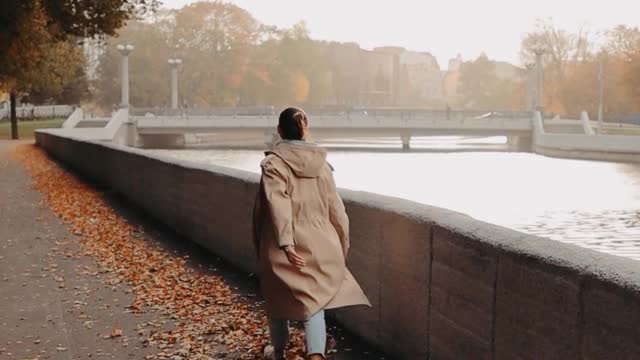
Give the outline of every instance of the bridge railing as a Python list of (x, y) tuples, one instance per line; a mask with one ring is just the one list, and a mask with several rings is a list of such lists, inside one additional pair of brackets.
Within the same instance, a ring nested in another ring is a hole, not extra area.
[(130, 114), (134, 116), (144, 116), (148, 114), (151, 114), (155, 116), (179, 116), (183, 117), (198, 116), (270, 116), (277, 115), (274, 106), (252, 106), (250, 107), (229, 107), (207, 108), (182, 108), (178, 109), (139, 107), (130, 109)]
[[(472, 110), (440, 110), (416, 108), (376, 107), (352, 107), (330, 106), (328, 107), (308, 107), (304, 109), (310, 117), (343, 117), (347, 119), (370, 118), (383, 118), (416, 119), (449, 120), (488, 119), (515, 119), (532, 118), (533, 113), (528, 111), (494, 111)], [(172, 109), (162, 108), (130, 108), (131, 116), (143, 116), (150, 114), (157, 116), (187, 117), (220, 116), (240, 117), (245, 116), (261, 116), (268, 117), (277, 116), (278, 110), (273, 106), (252, 106), (248, 107), (193, 108)]]
[[(357, 130), (394, 131), (399, 129), (414, 130), (418, 129), (439, 131), (452, 130), (462, 130), (488, 132), (495, 131), (499, 133), (510, 132), (531, 132), (531, 120), (527, 118), (512, 119), (504, 118), (488, 118), (445, 120), (431, 119), (427, 117), (415, 118), (402, 118), (392, 116), (364, 117), (360, 118), (339, 116), (311, 116), (312, 127), (316, 130), (339, 129)], [(181, 116), (173, 117), (169, 116), (147, 117), (133, 117), (140, 131), (147, 133), (187, 132), (203, 132), (230, 129), (258, 129), (267, 130), (275, 128), (277, 121), (276, 117), (246, 116), (229, 117), (225, 116)]]

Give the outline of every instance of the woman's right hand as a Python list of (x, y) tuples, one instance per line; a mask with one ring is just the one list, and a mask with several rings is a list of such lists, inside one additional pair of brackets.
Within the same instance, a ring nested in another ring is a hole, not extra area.
[(283, 249), (290, 263), (297, 268), (300, 269), (306, 265), (306, 263), (302, 257), (295, 251), (295, 247), (293, 246), (287, 246), (283, 248)]

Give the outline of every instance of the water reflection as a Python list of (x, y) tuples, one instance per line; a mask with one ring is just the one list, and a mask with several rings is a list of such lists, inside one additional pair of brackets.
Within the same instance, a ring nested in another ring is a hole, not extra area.
[[(335, 177), (339, 187), (368, 191), (411, 200), (463, 212), (479, 219), (529, 233), (640, 260), (640, 166), (626, 164), (549, 158), (526, 153), (485, 152), (428, 153), (424, 152), (406, 153), (395, 152), (331, 151), (328, 159), (336, 169)], [(153, 150), (155, 152), (186, 160), (216, 164), (259, 173), (259, 164), (263, 156), (261, 151), (245, 150)]]

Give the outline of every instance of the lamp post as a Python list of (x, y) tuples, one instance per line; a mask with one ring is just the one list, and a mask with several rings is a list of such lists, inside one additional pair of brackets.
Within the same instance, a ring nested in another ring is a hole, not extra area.
[(527, 84), (526, 93), (526, 107), (527, 111), (534, 111), (534, 71), (535, 65), (531, 63), (525, 64), (526, 74), (526, 80)]
[(171, 68), (171, 108), (175, 111), (178, 107), (178, 65), (182, 64), (182, 60), (177, 58), (169, 58), (168, 62)]
[(544, 49), (540, 48), (536, 48), (534, 51), (536, 58), (536, 76), (537, 74), (536, 83), (536, 111), (543, 112), (543, 64), (542, 57), (544, 53)]
[(604, 67), (604, 62), (607, 54), (603, 52), (600, 56), (599, 61), (599, 95), (598, 118), (598, 125), (601, 130), (603, 123), (604, 101), (604, 84), (605, 80)]
[(122, 57), (122, 64), (121, 68), (122, 72), (121, 79), (121, 84), (122, 100), (121, 107), (125, 108), (129, 108), (129, 82), (128, 61), (128, 57), (130, 53), (134, 50), (134, 46), (130, 44), (117, 44), (117, 50), (121, 53)]

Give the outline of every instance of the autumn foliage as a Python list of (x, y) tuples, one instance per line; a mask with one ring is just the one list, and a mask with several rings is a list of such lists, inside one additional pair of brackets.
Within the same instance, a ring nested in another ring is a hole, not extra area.
[[(111, 0), (89, 1), (45, 0), (3, 0), (0, 4), (0, 90), (19, 92), (30, 91), (34, 83), (44, 87), (45, 82), (33, 77), (33, 73), (45, 74), (52, 69), (42, 69), (42, 65), (49, 65), (53, 56), (64, 59), (65, 52), (56, 52), (55, 46), (68, 41), (73, 44), (74, 39), (90, 38), (96, 36), (111, 35), (128, 20), (139, 14), (143, 14), (156, 8), (159, 3), (155, 0)], [(72, 64), (67, 63), (67, 67), (73, 68)], [(60, 81), (65, 80), (61, 75)]]
[(539, 49), (544, 51), (543, 61), (544, 65), (544, 109), (549, 112), (576, 118), (582, 110), (587, 110), (594, 118), (598, 112), (600, 77), (600, 66), (602, 66), (602, 75), (604, 87), (604, 112), (605, 116), (640, 112), (640, 72), (637, 65), (640, 58), (640, 28), (621, 25), (617, 26), (599, 35), (586, 26), (573, 33), (557, 27), (551, 19), (538, 21), (535, 30), (525, 35), (522, 42), (521, 57), (523, 62), (529, 64), (534, 63), (534, 50)]
[[(158, 350), (157, 354), (147, 356), (148, 359), (210, 359), (215, 357), (221, 346), (232, 359), (259, 359), (263, 347), (268, 343), (268, 330), (265, 313), (234, 291), (221, 276), (207, 272), (199, 272), (189, 265), (189, 255), (177, 255), (168, 250), (149, 243), (140, 236), (145, 230), (139, 226), (131, 224), (111, 208), (102, 194), (66, 171), (49, 159), (43, 151), (33, 146), (18, 147), (17, 155), (33, 178), (33, 186), (42, 193), (45, 203), (69, 228), (72, 233), (77, 235), (82, 253), (95, 259), (103, 271), (114, 275), (115, 283), (124, 283), (130, 286), (135, 297), (126, 311), (137, 313), (154, 310), (165, 319), (171, 319), (176, 323), (173, 330), (153, 329), (149, 336), (141, 340), (144, 346), (156, 346)], [(294, 330), (291, 337), (289, 358), (304, 355), (300, 330)], [(114, 328), (110, 337), (122, 336), (122, 330)]]
[(97, 74), (95, 100), (104, 107), (108, 108), (119, 101), (120, 92), (119, 73), (120, 56), (116, 48), (119, 43), (131, 43), (136, 47), (130, 59), (131, 103), (139, 107), (157, 107), (168, 106), (169, 92), (167, 58), (180, 57), (184, 65), (179, 68), (179, 91), (182, 106), (192, 107), (304, 104), (316, 99), (328, 97), (328, 88), (321, 80), (311, 81), (326, 74), (330, 65), (322, 49), (324, 45), (309, 39), (307, 30), (303, 23), (296, 24), (290, 29), (281, 29), (260, 23), (246, 10), (227, 2), (200, 2), (189, 4), (178, 10), (161, 10), (152, 17), (130, 22), (119, 31), (118, 37), (109, 38), (100, 57), (96, 59)]

